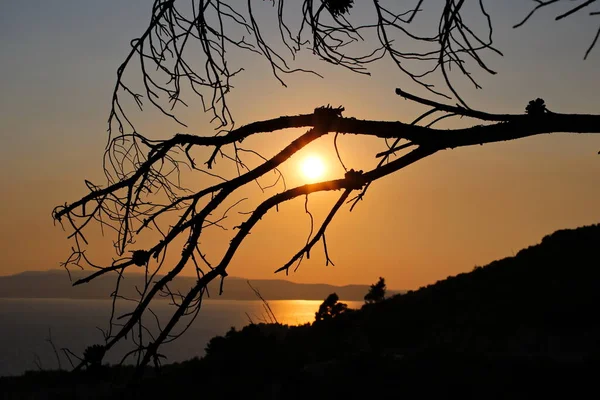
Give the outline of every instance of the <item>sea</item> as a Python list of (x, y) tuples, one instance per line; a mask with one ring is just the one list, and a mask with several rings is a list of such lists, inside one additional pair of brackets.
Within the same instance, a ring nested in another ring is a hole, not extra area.
[[(29, 370), (70, 369), (65, 349), (80, 356), (87, 346), (104, 343), (102, 330), (108, 329), (112, 300), (48, 299), (0, 299), (0, 376), (20, 375)], [(299, 325), (314, 321), (315, 313), (322, 301), (312, 300), (276, 300), (267, 302), (273, 314), (266, 310), (263, 301), (204, 300), (197, 317), (187, 330), (176, 340), (162, 346), (160, 352), (167, 357), (166, 363), (179, 362), (204, 355), (206, 345), (211, 338), (224, 334), (232, 327), (239, 329), (251, 323), (272, 322), (274, 317), (280, 324)], [(127, 341), (115, 346), (105, 357), (105, 361), (111, 364), (119, 363), (128, 351), (135, 347), (129, 336)], [(154, 302), (152, 309), (162, 323), (172, 314), (175, 307), (166, 300)], [(362, 302), (340, 300), (352, 308), (361, 308)], [(157, 323), (151, 314), (145, 322), (151, 329)], [(130, 357), (124, 363), (132, 363), (136, 361)], [(124, 308), (120, 312), (128, 311)]]

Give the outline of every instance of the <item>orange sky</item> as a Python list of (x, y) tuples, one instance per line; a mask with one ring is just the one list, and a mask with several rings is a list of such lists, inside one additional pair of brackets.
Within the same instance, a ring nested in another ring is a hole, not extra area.
[[(366, 198), (351, 214), (346, 206), (327, 231), (328, 248), (336, 267), (325, 267), (321, 244), (316, 247), (310, 260), (288, 278), (297, 282), (372, 283), (383, 275), (391, 288), (412, 289), (512, 254), (555, 230), (600, 222), (600, 136), (555, 134), (496, 144), (444, 151), (373, 184)], [(84, 6), (63, 0), (55, 2), (13, 2), (0, 19), (0, 49), (5, 55), (0, 62), (0, 158), (2, 195), (0, 199), (0, 253), (2, 257), (0, 275), (53, 268), (68, 255), (71, 244), (59, 227), (54, 227), (50, 214), (55, 205), (70, 202), (85, 194), (84, 178), (102, 184), (101, 159), (106, 139), (106, 121), (115, 71), (127, 49), (129, 40), (143, 29), (149, 10), (146, 1), (124, 5), (116, 1)], [(500, 113), (521, 113), (529, 100), (541, 96), (555, 112), (598, 113), (600, 48), (586, 61), (581, 60), (596, 28), (575, 18), (558, 24), (543, 22), (541, 17), (519, 31), (509, 28), (521, 16), (509, 4), (495, 9), (496, 41), (505, 56), (487, 59), (499, 75), (480, 79), (485, 89), (476, 91), (463, 84), (463, 92), (472, 107)], [(321, 64), (314, 65), (327, 79), (301, 75), (289, 76), (286, 89), (276, 82), (260, 59), (249, 59), (229, 101), (238, 125), (252, 121), (308, 112), (320, 104), (344, 105), (348, 117), (410, 121), (422, 110), (393, 94), (396, 87), (418, 92), (401, 74), (385, 62), (375, 67), (371, 78), (358, 76)], [(230, 275), (268, 279), (304, 243), (309, 221), (303, 212), (304, 198), (283, 206), (278, 214), (271, 212), (257, 226), (231, 263)], [(178, 131), (210, 135), (214, 134), (206, 119), (193, 105), (182, 113), (190, 128), (171, 125), (151, 109), (139, 116), (140, 130), (152, 137), (168, 137)], [(341, 177), (342, 169), (335, 163), (331, 135), (320, 139), (291, 159), (286, 171), (289, 187), (302, 183), (297, 164), (308, 153), (321, 154), (329, 168), (326, 179)], [(383, 150), (383, 142), (345, 136), (340, 141), (342, 154), (351, 168), (364, 169), (375, 164), (374, 153)], [(274, 132), (247, 141), (266, 156), (274, 154), (292, 139), (296, 132)], [(230, 231), (216, 234), (202, 243), (217, 257), (229, 240)], [(335, 195), (317, 195), (309, 201), (316, 217), (335, 201)], [(91, 248), (97, 252), (109, 251), (111, 246)]]

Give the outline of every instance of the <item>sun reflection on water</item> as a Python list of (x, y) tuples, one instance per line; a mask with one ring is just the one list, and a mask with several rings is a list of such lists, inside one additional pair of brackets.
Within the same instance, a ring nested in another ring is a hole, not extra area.
[[(322, 302), (321, 300), (270, 300), (268, 303), (278, 322), (285, 325), (300, 325), (314, 322), (315, 318), (315, 314)], [(261, 315), (249, 315), (255, 323), (266, 322), (271, 322), (265, 310)], [(339, 300), (347, 304), (348, 308), (359, 309), (363, 303), (358, 301), (349, 301)]]

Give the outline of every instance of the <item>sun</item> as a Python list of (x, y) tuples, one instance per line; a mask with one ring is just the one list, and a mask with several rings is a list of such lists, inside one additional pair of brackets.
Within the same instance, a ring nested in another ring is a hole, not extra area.
[(305, 158), (301, 163), (300, 167), (302, 175), (309, 181), (315, 181), (322, 177), (325, 171), (325, 165), (323, 161), (319, 156), (312, 155)]

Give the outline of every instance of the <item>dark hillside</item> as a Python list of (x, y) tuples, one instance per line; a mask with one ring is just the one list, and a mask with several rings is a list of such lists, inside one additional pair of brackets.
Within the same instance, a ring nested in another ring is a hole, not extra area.
[[(600, 224), (572, 230), (558, 231), (544, 238), (540, 244), (522, 250), (518, 254), (428, 286), (322, 323), (293, 328), (246, 327), (242, 332), (231, 332), (224, 338), (216, 338), (210, 343), (204, 363), (210, 365), (216, 380), (223, 373), (247, 376), (249, 369), (258, 373), (249, 379), (256, 381), (284, 380), (288, 395), (304, 382), (332, 395), (346, 390), (349, 396), (377, 385), (407, 394), (447, 395), (453, 391), (464, 397), (466, 390), (496, 390), (483, 396), (520, 398), (559, 393), (569, 396), (595, 386), (592, 371), (597, 368), (600, 354), (600, 319), (597, 309), (600, 304), (600, 273), (598, 259), (600, 244)], [(345, 381), (351, 381), (354, 385), (342, 388)]]
[[(314, 324), (296, 327), (277, 325), (251, 325), (210, 341), (205, 358), (168, 366), (157, 376), (146, 378), (137, 390), (141, 398), (183, 396), (190, 390), (207, 397), (282, 398), (354, 398), (390, 396), (458, 398), (502, 398), (521, 399), (546, 397), (597, 398), (596, 371), (600, 370), (600, 318), (597, 310), (600, 303), (600, 276), (598, 257), (600, 246), (600, 224), (571, 230), (558, 231), (544, 238), (540, 244), (522, 250), (518, 254), (411, 292)], [(14, 390), (42, 380), (33, 376), (4, 380)], [(73, 393), (67, 383), (80, 378), (65, 375), (51, 384), (62, 388), (58, 392), (68, 397)], [(120, 383), (126, 378), (131, 370), (121, 370)], [(111, 368), (109, 375), (113, 378), (119, 374)]]
[(545, 237), (540, 244), (522, 250), (516, 255), (447, 279), (413, 292), (398, 296), (356, 315), (358, 321), (378, 340), (371, 341), (378, 346), (405, 346), (412, 348), (439, 346), (463, 350), (524, 354), (540, 354), (559, 359), (579, 359), (599, 350), (600, 324), (597, 308), (600, 303), (600, 224), (572, 230), (562, 230)]

